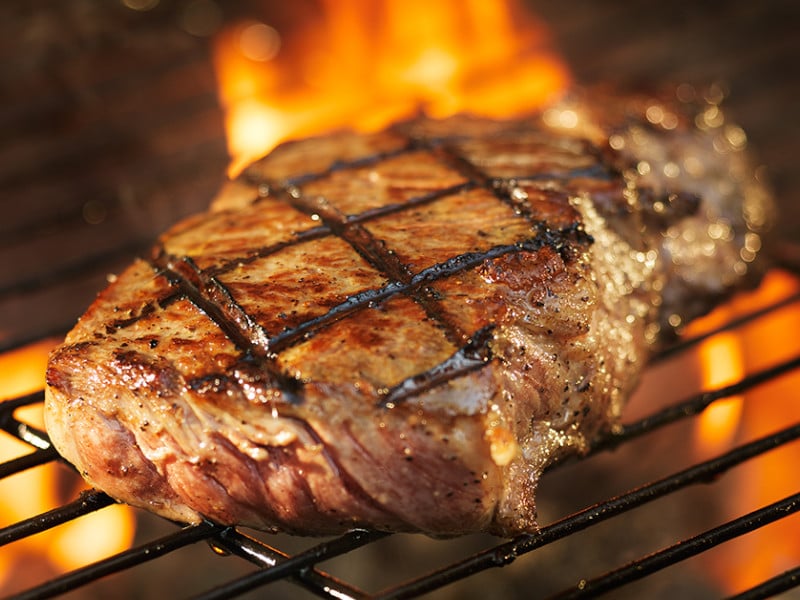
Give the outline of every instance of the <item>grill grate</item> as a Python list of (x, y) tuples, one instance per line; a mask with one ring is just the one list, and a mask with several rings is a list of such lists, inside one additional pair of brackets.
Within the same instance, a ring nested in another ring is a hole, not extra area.
[[(357, 531), (319, 543), (298, 552), (285, 552), (240, 530), (209, 524), (173, 529), (128, 550), (48, 580), (20, 594), (19, 598), (46, 598), (60, 595), (93, 583), (109, 575), (130, 570), (200, 541), (206, 541), (217, 554), (234, 555), (259, 568), (220, 584), (212, 582), (197, 598), (210, 599), (235, 597), (281, 579), (303, 587), (316, 596), (331, 598), (407, 598), (428, 593), (495, 567), (501, 567), (546, 546), (693, 485), (712, 482), (726, 472), (780, 446), (786, 445), (800, 438), (800, 423), (784, 423), (784, 428), (768, 436), (746, 442), (714, 458), (698, 462), (622, 494), (601, 501), (555, 521), (535, 533), (499, 543), (495, 540), (484, 549), (371, 594), (322, 570), (319, 564), (344, 554), (358, 561), (357, 550), (391, 536), (379, 532)], [(551, 597), (555, 598), (586, 598), (620, 588), (739, 536), (800, 511), (800, 491), (747, 514), (629, 562), (596, 577), (575, 573), (577, 584)], [(733, 384), (710, 391), (705, 391), (623, 426), (595, 444), (590, 454), (620, 447), (672, 423), (695, 416), (716, 401), (745, 392), (787, 376), (800, 368), (800, 356), (748, 374)], [(5, 433), (35, 448), (0, 464), (0, 479), (59, 460), (45, 433), (16, 416), (17, 409), (43, 402), (42, 391), (0, 403), (0, 426)], [(114, 501), (99, 491), (87, 490), (72, 502), (0, 529), (0, 551), (16, 541), (50, 529), (111, 505)], [(654, 360), (658, 361), (685, 352), (708, 338), (755, 324), (787, 306), (800, 302), (800, 292), (733, 320), (709, 333), (679, 342)], [(763, 598), (800, 586), (800, 566), (790, 569), (736, 596), (748, 600)]]

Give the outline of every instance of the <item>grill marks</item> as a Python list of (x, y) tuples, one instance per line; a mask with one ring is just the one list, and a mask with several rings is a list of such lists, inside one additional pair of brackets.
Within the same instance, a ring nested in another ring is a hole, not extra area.
[(385, 392), (377, 405), (385, 408), (390, 408), (399, 403), (468, 373), (481, 368), (492, 359), (490, 344), (495, 326), (485, 326), (475, 333), (465, 346), (461, 348), (452, 356), (445, 361), (436, 365), (428, 370), (408, 378)]
[(165, 254), (153, 259), (151, 265), (177, 289), (179, 296), (185, 297), (211, 318), (240, 349), (255, 356), (268, 356), (268, 337), (266, 333), (234, 299), (228, 290), (214, 277), (209, 277), (198, 268), (190, 257), (183, 257), (176, 261), (170, 260)]
[(229, 292), (219, 281), (206, 275), (196, 267), (190, 257), (183, 257), (179, 262), (172, 262), (164, 255), (160, 255), (150, 263), (176, 290), (176, 294), (168, 298), (170, 302), (180, 297), (185, 298), (206, 314), (244, 354), (243, 360), (255, 362), (270, 384), (282, 391), (288, 402), (297, 403), (301, 384), (297, 379), (287, 375), (280, 370), (275, 363), (275, 356), (269, 350), (268, 337), (261, 327), (238, 305)]
[(306, 198), (294, 187), (288, 190), (289, 201), (296, 208), (306, 213), (319, 215), (325, 225), (329, 227), (333, 233), (345, 241), (372, 266), (391, 281), (400, 284), (398, 291), (411, 296), (423, 309), (428, 317), (440, 326), (451, 343), (457, 346), (467, 341), (468, 335), (451, 322), (436, 300), (433, 291), (424, 286), (410, 286), (413, 275), (406, 265), (402, 263), (394, 252), (387, 248), (383, 242), (374, 238), (370, 232), (361, 224), (354, 221), (350, 221), (323, 197)]
[[(290, 234), (286, 240), (249, 251), (240, 258), (230, 259), (202, 270), (188, 257), (171, 256), (162, 250), (151, 261), (152, 267), (169, 281), (175, 292), (174, 296), (186, 298), (207, 315), (248, 358), (256, 362), (276, 388), (291, 401), (301, 394), (301, 380), (285, 374), (278, 365), (278, 354), (313, 336), (327, 327), (358, 312), (374, 308), (400, 294), (410, 298), (440, 330), (454, 350), (450, 358), (380, 391), (380, 406), (389, 407), (483, 366), (492, 360), (491, 344), (493, 325), (475, 331), (465, 331), (448, 315), (431, 284), (476, 267), (494, 258), (523, 251), (536, 251), (547, 244), (566, 258), (574, 256), (575, 244), (583, 245), (592, 242), (577, 220), (552, 230), (545, 221), (537, 219), (523, 196), (515, 192), (515, 180), (491, 175), (466, 158), (452, 141), (410, 139), (402, 150), (360, 158), (348, 163), (338, 162), (323, 172), (295, 176), (282, 185), (272, 181), (253, 181), (263, 197), (253, 201), (256, 208), (261, 202), (282, 202), (321, 222), (318, 226)], [(364, 290), (349, 296), (323, 313), (282, 331), (267, 331), (237, 301), (220, 277), (293, 246), (312, 242), (333, 235), (345, 242), (388, 282), (384, 286)], [(393, 248), (370, 233), (370, 224), (384, 217), (403, 214), (476, 189), (487, 190), (523, 221), (530, 235), (524, 238), (478, 250), (469, 249), (415, 272), (398, 255), (399, 248)], [(426, 192), (401, 202), (389, 203), (352, 215), (345, 215), (323, 195), (304, 195), (302, 186), (308, 182), (318, 182), (331, 173), (353, 170), (379, 164), (384, 159), (422, 150), (429, 152), (441, 163), (464, 178), (463, 182)], [(572, 176), (605, 179), (610, 174), (601, 163), (550, 172), (524, 172), (519, 174), (523, 180), (565, 180)]]
[[(403, 294), (413, 298), (416, 291), (421, 289), (430, 290), (427, 286), (437, 281), (480, 266), (486, 261), (508, 254), (524, 251), (536, 251), (548, 243), (546, 236), (539, 236), (523, 242), (493, 247), (485, 251), (464, 253), (425, 269), (414, 275), (406, 282), (394, 281), (381, 288), (375, 288), (350, 296), (342, 303), (335, 306), (326, 313), (316, 318), (304, 322), (296, 327), (277, 334), (270, 338), (269, 348), (275, 355), (326, 326), (351, 314), (377, 305), (399, 294)], [(469, 344), (471, 339), (467, 338), (462, 343)], [(435, 295), (435, 291), (431, 289), (430, 294)]]

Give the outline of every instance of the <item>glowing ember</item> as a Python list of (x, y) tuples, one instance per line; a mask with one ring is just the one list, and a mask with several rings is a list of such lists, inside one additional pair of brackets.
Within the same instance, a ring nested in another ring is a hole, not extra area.
[[(113, 506), (61, 526), (11, 544), (0, 553), (0, 591), (5, 595), (31, 586), (41, 579), (87, 564), (128, 548), (132, 542), (134, 530), (134, 515), (129, 507)], [(1, 479), (0, 488), (0, 527), (26, 519), (54, 508), (74, 499), (85, 486), (77, 475), (72, 475), (61, 465), (50, 463)], [(49, 339), (0, 355), (0, 379), (3, 383), (1, 401), (36, 391), (42, 388), (48, 353), (60, 340)], [(34, 449), (10, 435), (0, 434), (0, 463), (30, 453)], [(41, 403), (15, 410), (15, 417), (26, 424), (42, 429), (44, 427)]]
[(546, 31), (512, 1), (484, 0), (430, 2), (426, 0), (388, 0), (379, 4), (364, 0), (323, 1), (320, 19), (308, 14), (306, 26), (284, 36), (267, 24), (248, 21), (229, 26), (217, 37), (214, 56), (222, 104), (226, 110), (232, 175), (286, 138), (312, 135), (343, 127), (370, 131), (422, 111), (439, 118), (459, 112), (508, 117), (525, 113), (543, 105), (567, 86), (568, 74), (562, 62), (545, 47)]

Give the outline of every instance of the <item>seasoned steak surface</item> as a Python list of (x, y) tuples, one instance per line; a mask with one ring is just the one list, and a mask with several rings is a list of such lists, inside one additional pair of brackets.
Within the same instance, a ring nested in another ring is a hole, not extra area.
[[(450, 534), (481, 530), (507, 535), (535, 528), (534, 491), (543, 468), (564, 453), (581, 451), (595, 434), (616, 421), (652, 346), (674, 326), (704, 310), (753, 271), (740, 249), (752, 246), (769, 204), (737, 147), (720, 145), (719, 131), (698, 131), (688, 108), (667, 104), (677, 119), (673, 127), (652, 126), (643, 115), (653, 99), (575, 96), (531, 118), (504, 122), (461, 116), (439, 121), (421, 118), (374, 134), (343, 133), (286, 144), (253, 165), (221, 191), (210, 211), (182, 221), (162, 237), (149, 258), (136, 261), (103, 292), (52, 357), (47, 371), (47, 424), (56, 447), (94, 484), (119, 499), (180, 521), (210, 520), (320, 535), (358, 527)], [(558, 116), (581, 113), (577, 125)]]

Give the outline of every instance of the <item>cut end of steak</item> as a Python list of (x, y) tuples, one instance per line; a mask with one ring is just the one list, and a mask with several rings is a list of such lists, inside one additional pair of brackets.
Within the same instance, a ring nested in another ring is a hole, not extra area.
[(181, 522), (212, 521), (305, 534), (332, 534), (356, 527), (446, 535), (478, 531), (509, 535), (536, 529), (535, 492), (542, 470), (563, 455), (584, 451), (592, 437), (616, 423), (652, 348), (681, 325), (754, 276), (759, 237), (772, 206), (736, 139), (720, 125), (698, 126), (699, 108), (653, 97), (616, 95), (598, 90), (578, 92), (540, 114), (508, 122), (463, 116), (440, 120), (421, 118), (372, 134), (342, 133), (284, 144), (226, 185), (209, 211), (178, 224), (104, 290), (49, 360), (45, 420), (54, 445), (91, 483), (116, 498)]

